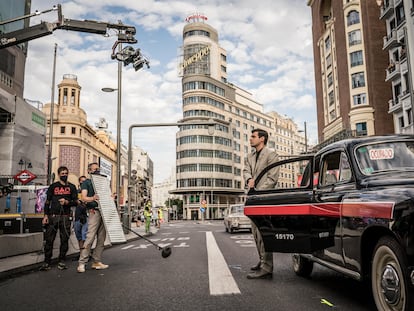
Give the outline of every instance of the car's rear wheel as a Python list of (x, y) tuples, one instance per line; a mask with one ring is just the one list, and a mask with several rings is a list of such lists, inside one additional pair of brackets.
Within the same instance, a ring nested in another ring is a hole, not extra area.
[(384, 237), (380, 239), (375, 248), (372, 259), (371, 278), (372, 291), (375, 303), (378, 310), (397, 310), (402, 311), (413, 310), (413, 295), (409, 293), (409, 284), (406, 259), (399, 244), (392, 237)]
[(292, 256), (293, 268), (294, 272), (299, 276), (304, 277), (309, 277), (311, 274), (313, 270), (313, 262), (310, 260), (304, 257), (299, 254), (293, 254)]

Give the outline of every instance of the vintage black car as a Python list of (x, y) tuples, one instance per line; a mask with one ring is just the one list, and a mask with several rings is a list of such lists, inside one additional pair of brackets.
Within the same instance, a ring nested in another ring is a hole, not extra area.
[(372, 288), (373, 297), (378, 310), (414, 310), (414, 135), (393, 135), (348, 139), (330, 144), (313, 155), (306, 155), (280, 161), (266, 168), (262, 173), (277, 166), (281, 166), (280, 172), (289, 172), (291, 182), (282, 184), (278, 188), (267, 190), (252, 189), (249, 193), (245, 205), (245, 213), (257, 226), (262, 234), (266, 250), (272, 252), (293, 253), (293, 268), (297, 275), (310, 276), (315, 262), (360, 281), (369, 280)]

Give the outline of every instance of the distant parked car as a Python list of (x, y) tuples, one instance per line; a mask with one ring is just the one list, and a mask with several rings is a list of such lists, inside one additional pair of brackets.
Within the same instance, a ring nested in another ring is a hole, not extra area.
[(226, 213), (224, 219), (224, 223), (226, 232), (228, 232), (233, 233), (234, 231), (243, 230), (250, 230), (251, 232), (251, 223), (250, 219), (246, 216), (244, 214), (244, 205), (242, 204), (237, 204), (235, 205), (231, 205), (227, 208)]
[(310, 276), (315, 262), (360, 281), (368, 280), (371, 284), (372, 293), (377, 309), (383, 311), (407, 311), (414, 310), (414, 135), (392, 135), (343, 140), (326, 146), (315, 154), (284, 160), (269, 166), (257, 177), (257, 183), (266, 171), (277, 166), (290, 168), (292, 179), (290, 184), (286, 183), (284, 187), (267, 190), (250, 190), (245, 205), (245, 213), (255, 223), (262, 235), (266, 251), (271, 252), (293, 253), (293, 269), (298, 276)]

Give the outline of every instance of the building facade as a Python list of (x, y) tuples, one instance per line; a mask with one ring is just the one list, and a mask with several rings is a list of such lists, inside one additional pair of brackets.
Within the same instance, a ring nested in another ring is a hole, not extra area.
[(151, 190), (153, 186), (153, 177), (154, 173), (153, 162), (148, 153), (141, 148), (137, 146), (133, 146), (131, 152), (132, 157), (131, 162), (131, 182), (129, 196), (129, 200), (132, 210), (138, 210), (143, 209), (147, 200), (152, 200)]
[[(188, 22), (183, 30), (182, 62), (179, 67), (182, 78), (183, 121), (206, 121), (213, 119), (216, 123), (214, 134), (210, 134), (206, 125), (181, 125), (176, 136), (176, 189), (169, 193), (183, 195), (183, 219), (211, 219), (222, 218), (224, 210), (231, 204), (244, 202), (245, 192), (245, 183), (242, 176), (245, 158), (251, 150), (249, 139), (253, 128), (261, 128), (269, 132), (269, 147), (275, 149), (280, 147), (277, 142), (276, 124), (282, 128), (282, 117), (264, 113), (263, 105), (255, 101), (250, 93), (227, 81), (227, 60), (226, 51), (219, 45), (218, 34), (216, 30), (205, 22), (206, 18), (200, 14), (195, 14), (187, 18)], [(278, 150), (289, 154), (294, 153), (290, 143), (285, 143), (290, 146), (286, 150)], [(289, 139), (297, 140), (296, 134)]]
[(383, 49), (383, 34), (385, 30), (385, 25), (378, 17), (378, 8), (375, 1), (342, 0), (335, 1), (329, 0), (309, 0), (307, 5), (311, 7), (312, 15), (312, 27), (314, 54), (316, 94), (317, 102), (318, 134), (319, 143), (337, 136), (344, 137), (348, 135), (359, 136), (394, 133), (392, 117), (389, 113), (388, 101), (393, 96), (387, 82), (384, 69), (388, 63), (388, 55)]
[(380, 19), (385, 23), (386, 31), (383, 41), (383, 49), (388, 53), (389, 63), (386, 69), (386, 76), (385, 81), (389, 83), (389, 87), (392, 91), (392, 96), (388, 101), (389, 112), (392, 116), (395, 130), (396, 133), (414, 134), (413, 111), (413, 88), (414, 72), (413, 68), (414, 52), (414, 0), (385, 0), (383, 1), (377, 1), (380, 7)]
[[(6, 186), (10, 183), (17, 187), (22, 185), (13, 177), (23, 170), (28, 170), (37, 177), (26, 185), (46, 185), (46, 150), (45, 146), (46, 120), (44, 113), (40, 109), (42, 104), (37, 102), (32, 105), (23, 99), (25, 68), (28, 43), (24, 43), (6, 48), (0, 48), (0, 177), (0, 185)], [(33, 195), (25, 190), (14, 192), (6, 198), (0, 199), (0, 213), (6, 212), (13, 212), (34, 213)], [(30, 13), (31, 0), (17, 0), (12, 2), (0, 2), (0, 17), (3, 22), (17, 17), (26, 15)], [(28, 19), (0, 25), (0, 32), (7, 33), (29, 27)], [(22, 202), (17, 205), (17, 201)]]

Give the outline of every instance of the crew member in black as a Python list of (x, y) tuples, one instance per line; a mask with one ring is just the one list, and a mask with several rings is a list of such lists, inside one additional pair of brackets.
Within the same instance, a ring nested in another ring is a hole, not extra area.
[(68, 182), (68, 168), (63, 166), (58, 168), (58, 175), (60, 180), (50, 185), (47, 191), (47, 196), (44, 209), (44, 217), (41, 223), (46, 227), (45, 236), (45, 242), (44, 251), (45, 261), (40, 270), (49, 270), (51, 262), (54, 241), (58, 230), (60, 235), (60, 247), (58, 269), (62, 270), (66, 269), (65, 260), (66, 254), (68, 250), (68, 241), (70, 236), (71, 222), (71, 206), (78, 206), (78, 199), (77, 190), (74, 184)]

